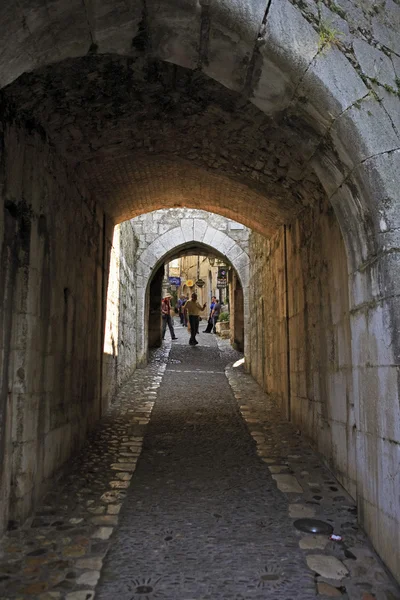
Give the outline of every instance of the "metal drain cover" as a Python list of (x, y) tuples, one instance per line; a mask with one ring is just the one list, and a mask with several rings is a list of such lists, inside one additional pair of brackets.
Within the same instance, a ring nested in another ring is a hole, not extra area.
[(146, 585), (141, 585), (137, 587), (135, 591), (136, 594), (148, 594), (152, 592), (153, 591), (153, 587)]
[(304, 519), (299, 519), (294, 522), (294, 527), (300, 531), (308, 533), (321, 534), (330, 535), (333, 531), (333, 527), (328, 523), (320, 520), (307, 518), (302, 518)]

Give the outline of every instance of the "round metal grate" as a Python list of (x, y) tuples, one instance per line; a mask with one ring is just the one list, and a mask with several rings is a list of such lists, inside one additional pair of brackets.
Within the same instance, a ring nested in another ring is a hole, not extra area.
[(307, 533), (322, 534), (328, 535), (333, 532), (333, 528), (330, 524), (320, 520), (307, 518), (297, 520), (293, 523), (294, 527), (300, 531)]

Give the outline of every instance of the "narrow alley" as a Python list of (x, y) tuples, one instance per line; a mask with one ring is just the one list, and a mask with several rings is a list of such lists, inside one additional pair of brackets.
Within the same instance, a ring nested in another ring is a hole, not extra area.
[[(237, 600), (341, 597), (345, 600), (400, 600), (400, 0), (22, 0), (2, 0), (0, 19), (0, 600), (136, 600)], [(216, 335), (200, 333), (198, 345), (177, 322), (194, 327), (199, 316)]]
[[(357, 524), (355, 504), (295, 429), (288, 423), (250, 375), (244, 373), (240, 354), (231, 348), (229, 341), (201, 333), (197, 347), (189, 347), (187, 331), (177, 326), (178, 340), (154, 351), (149, 365), (135, 372), (90, 437), (81, 454), (72, 461), (23, 528), (10, 530), (2, 542), (0, 566), (0, 598), (89, 600), (93, 598), (128, 600), (136, 598), (168, 600), (276, 599), (288, 600), (313, 598), (317, 595), (355, 600), (396, 600), (400, 593)], [(319, 519), (326, 528), (319, 535), (299, 531), (293, 525), (298, 519)], [(329, 540), (331, 531), (342, 537), (342, 541)]]

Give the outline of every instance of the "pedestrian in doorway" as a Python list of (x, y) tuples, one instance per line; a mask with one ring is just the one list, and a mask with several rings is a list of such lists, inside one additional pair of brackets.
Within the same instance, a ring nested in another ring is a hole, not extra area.
[(162, 299), (161, 312), (162, 310), (162, 339), (165, 339), (166, 328), (167, 324), (171, 335), (172, 340), (176, 340), (177, 338), (175, 335), (171, 313), (171, 305), (170, 300), (172, 296), (168, 294)]
[(215, 299), (215, 302), (213, 308), (211, 312), (211, 317), (213, 333), (216, 334), (216, 324), (219, 318), (219, 317), (221, 310), (221, 303)]
[(188, 316), (190, 327), (190, 336), (189, 345), (197, 345), (196, 334), (198, 333), (198, 329), (200, 313), (205, 309), (206, 303), (202, 306), (198, 303), (197, 298), (197, 294), (193, 293), (191, 296), (191, 300), (187, 301), (185, 305), (185, 312)]
[(213, 328), (212, 313), (214, 306), (217, 300), (215, 296), (212, 296), (211, 300), (210, 309), (207, 327), (206, 328), (204, 331), (204, 333), (212, 333)]

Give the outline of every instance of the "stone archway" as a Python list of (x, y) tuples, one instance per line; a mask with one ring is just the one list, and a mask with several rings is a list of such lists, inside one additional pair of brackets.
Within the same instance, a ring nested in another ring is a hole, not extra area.
[[(398, 249), (400, 138), (398, 83), (399, 71), (399, 6), (389, 1), (372, 11), (354, 1), (338, 2), (333, 12), (330, 2), (275, 0), (271, 2), (182, 3), (149, 1), (118, 10), (107, 2), (59, 3), (50, 10), (45, 2), (21, 6), (10, 0), (3, 6), (1, 75), (4, 135), (1, 181), (5, 204), (4, 282), (5, 347), (0, 409), (6, 413), (0, 441), (10, 467), (11, 403), (7, 389), (22, 390), (33, 409), (43, 401), (32, 397), (31, 380), (42, 380), (52, 362), (59, 371), (52, 390), (41, 389), (63, 406), (65, 390), (83, 399), (76, 409), (74, 426), (63, 422), (64, 433), (44, 430), (39, 433), (65, 459), (74, 437), (81, 441), (97, 413), (96, 390), (101, 318), (101, 295), (107, 270), (107, 239), (111, 224), (147, 210), (177, 205), (201, 206), (239, 220), (268, 236), (324, 195), (331, 201), (345, 241), (348, 261), (352, 337), (353, 397), (356, 417), (359, 505), (364, 525), (393, 572), (400, 573), (400, 565), (392, 548), (397, 546), (398, 513), (393, 500), (398, 494), (399, 479), (391, 467), (399, 462), (398, 399), (400, 263)], [(34, 504), (41, 483), (58, 465), (44, 461), (41, 448), (41, 470), (29, 463), (29, 482), (17, 481), (23, 515)], [(16, 356), (9, 350), (14, 329), (30, 332)], [(69, 327), (88, 332), (77, 353), (72, 352)], [(39, 355), (34, 378), (23, 376), (33, 354)], [(370, 481), (372, 473), (389, 488), (385, 496)], [(214, 147), (204, 145), (199, 131), (208, 136), (216, 128)], [(78, 374), (78, 387), (69, 375), (68, 387), (60, 378), (64, 372)], [(10, 481), (3, 478), (7, 465), (0, 477), (6, 504)], [(82, 281), (92, 281), (93, 299), (82, 288)], [(184, 134), (175, 143), (167, 123)], [(37, 444), (25, 438), (17, 446)], [(186, 99), (181, 89), (195, 91)], [(57, 265), (58, 277), (48, 277)], [(47, 293), (47, 282), (52, 281), (51, 295)]]
[[(202, 219), (184, 219), (185, 223), (166, 232), (146, 248), (138, 258), (137, 265), (137, 329), (138, 333), (137, 342), (137, 355), (139, 363), (147, 359), (147, 308), (150, 280), (160, 266), (190, 246), (194, 246), (200, 253), (202, 249), (207, 251), (211, 251), (227, 259), (233, 266), (240, 280), (243, 289), (244, 329), (244, 335), (245, 355), (250, 353), (249, 318), (249, 297), (248, 293), (249, 279), (249, 256), (237, 242), (225, 233), (218, 230)], [(192, 221), (191, 226), (187, 221)]]

